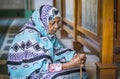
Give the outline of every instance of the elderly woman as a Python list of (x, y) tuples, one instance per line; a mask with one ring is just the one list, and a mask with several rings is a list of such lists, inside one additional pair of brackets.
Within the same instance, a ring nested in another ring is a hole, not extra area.
[[(85, 54), (76, 54), (74, 50), (66, 48), (65, 47), (57, 38), (55, 34), (59, 27), (58, 25), (60, 20), (60, 14), (58, 10), (52, 6), (48, 5), (44, 5), (39, 9), (35, 10), (32, 15), (28, 22), (27, 22), (15, 37), (9, 51), (8, 60), (7, 62), (9, 74), (10, 74), (10, 79), (80, 79), (80, 73), (79, 66), (83, 66), (86, 58)], [(83, 79), (87, 79), (87, 76), (84, 68), (82, 69), (83, 73)]]

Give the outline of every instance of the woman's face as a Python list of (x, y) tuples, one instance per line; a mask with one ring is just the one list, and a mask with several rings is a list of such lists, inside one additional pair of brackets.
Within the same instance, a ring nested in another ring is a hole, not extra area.
[(59, 25), (60, 19), (61, 18), (57, 17), (55, 18), (49, 22), (48, 28), (48, 32), (49, 34), (53, 34), (60, 28)]

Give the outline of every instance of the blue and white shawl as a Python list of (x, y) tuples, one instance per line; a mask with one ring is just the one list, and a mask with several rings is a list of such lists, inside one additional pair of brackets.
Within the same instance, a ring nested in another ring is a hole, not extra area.
[[(59, 16), (60, 18), (60, 14), (59, 11), (55, 8), (51, 6), (47, 5), (43, 5), (40, 9), (35, 10), (32, 15), (28, 22), (27, 22), (15, 37), (9, 51), (8, 60), (7, 59), (8, 70), (10, 74), (10, 79), (55, 79), (61, 74), (61, 77), (63, 78), (57, 78), (60, 79), (64, 78), (61, 73), (63, 72), (69, 72), (69, 70), (65, 71), (56, 72), (52, 73), (49, 73), (48, 69), (49, 64), (56, 63), (58, 62), (61, 63), (67, 62), (71, 60), (75, 53), (76, 52), (71, 49), (65, 48), (65, 46), (60, 42), (56, 36), (57, 35), (49, 35), (47, 32), (48, 25), (49, 21)], [(72, 79), (76, 74), (78, 78), (79, 79), (79, 69), (74, 69), (72, 73), (76, 72), (75, 73), (75, 75), (71, 75), (71, 78), (69, 77), (66, 79)], [(77, 79), (76, 77), (75, 79)]]

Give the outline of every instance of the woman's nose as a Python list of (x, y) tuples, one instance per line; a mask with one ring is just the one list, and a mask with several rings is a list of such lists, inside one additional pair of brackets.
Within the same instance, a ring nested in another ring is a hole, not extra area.
[(54, 28), (58, 29), (57, 28), (59, 27), (57, 23), (54, 25)]

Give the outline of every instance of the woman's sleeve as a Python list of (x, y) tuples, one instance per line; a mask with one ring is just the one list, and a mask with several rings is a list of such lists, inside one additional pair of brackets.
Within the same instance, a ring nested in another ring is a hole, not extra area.
[(62, 64), (60, 63), (53, 63), (55, 64), (50, 64), (49, 67), (49, 72), (61, 71), (62, 69)]
[(75, 53), (76, 52), (71, 49), (66, 48), (63, 48), (59, 49), (59, 50), (55, 52), (54, 61), (57, 62), (63, 63), (68, 62), (72, 59), (75, 54)]
[(70, 61), (73, 57), (75, 53), (75, 51), (71, 49), (65, 47), (63, 43), (54, 35), (55, 36), (49, 36), (50, 41), (52, 42), (53, 46), (54, 53), (53, 64), (50, 64), (49, 67), (49, 72), (53, 72), (62, 70), (62, 63), (64, 63)]
[(61, 44), (63, 43), (55, 36), (54, 39), (51, 40), (52, 44), (53, 42), (54, 54), (54, 62), (61, 62), (62, 63), (70, 61), (76, 52), (73, 50), (69, 48), (67, 48), (63, 45), (65, 44)]

